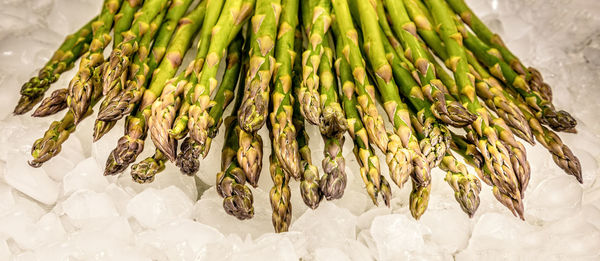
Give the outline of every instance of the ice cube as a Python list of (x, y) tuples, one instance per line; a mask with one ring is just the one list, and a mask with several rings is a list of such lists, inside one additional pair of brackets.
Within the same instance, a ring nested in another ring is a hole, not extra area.
[(175, 220), (160, 227), (155, 230), (150, 230), (143, 232), (136, 236), (136, 244), (141, 247), (159, 253), (169, 260), (203, 260), (206, 254), (208, 245), (222, 239), (223, 235), (214, 228), (191, 220), (182, 219), (180, 220)]
[(328, 248), (325, 247), (321, 248), (317, 248), (313, 253), (313, 257), (315, 261), (337, 260), (342, 261), (348, 261), (352, 260), (340, 249), (334, 248)]
[(128, 214), (136, 218), (136, 220), (145, 227), (154, 228), (159, 226), (176, 218), (188, 218), (193, 204), (192, 202), (181, 190), (174, 186), (170, 186), (164, 189), (158, 190), (154, 188), (148, 188), (141, 193), (133, 197), (129, 202), (127, 206), (127, 210)]
[(12, 254), (6, 242), (6, 240), (0, 240), (0, 260), (9, 260)]
[(307, 235), (308, 249), (314, 249), (317, 247), (325, 247), (329, 246), (338, 247), (343, 241), (343, 239), (356, 239), (356, 231), (357, 217), (352, 214), (349, 210), (338, 207), (333, 202), (323, 201), (316, 210), (308, 210), (290, 226), (290, 231), (296, 231), (301, 232)]
[(154, 181), (148, 184), (140, 184), (132, 180), (129, 170), (119, 176), (116, 182), (127, 191), (140, 193), (141, 192), (148, 188), (154, 188), (159, 190), (173, 186), (185, 193), (189, 200), (195, 201), (197, 198), (198, 192), (196, 188), (196, 184), (194, 178), (181, 173), (177, 167), (172, 164), (167, 163), (164, 170), (156, 175)]
[(61, 203), (63, 212), (67, 215), (76, 226), (80, 227), (91, 220), (98, 219), (104, 219), (118, 216), (118, 213), (110, 197), (106, 194), (88, 190), (80, 190), (71, 194), (65, 201)]
[(5, 179), (8, 184), (27, 195), (45, 204), (51, 205), (55, 203), (57, 199), (59, 191), (59, 185), (48, 177), (43, 169), (30, 167), (27, 163), (28, 157), (25, 153), (17, 151), (12, 151), (9, 155), (7, 162), (5, 174)]
[[(379, 252), (378, 260), (394, 260), (400, 256), (405, 256), (411, 254), (411, 252), (421, 252), (424, 250), (425, 244), (423, 236), (431, 233), (428, 228), (408, 216), (399, 214), (394, 214), (390, 215), (380, 216), (374, 219), (370, 231)], [(402, 242), (402, 244), (398, 244), (398, 242)]]
[(274, 234), (269, 234), (255, 240), (255, 241), (249, 244), (244, 244), (241, 249), (232, 254), (231, 261), (250, 261), (273, 260), (299, 260), (292, 243), (288, 238)]
[(73, 191), (88, 189), (97, 192), (102, 192), (107, 187), (108, 183), (105, 177), (103, 176), (97, 163), (93, 158), (89, 158), (83, 161), (82, 161), (72, 170), (66, 174), (63, 180), (63, 194), (69, 196)]
[(452, 253), (464, 248), (467, 246), (470, 235), (470, 219), (458, 207), (453, 209), (427, 209), (427, 215), (423, 215), (420, 220), (421, 224), (427, 227), (431, 230), (431, 234), (428, 240), (440, 247), (445, 253)]
[(577, 211), (580, 207), (583, 194), (581, 186), (576, 180), (569, 176), (564, 175), (560, 175), (555, 177), (550, 178), (543, 181), (525, 198), (526, 202), (527, 210), (526, 214), (534, 216), (545, 221), (552, 221), (566, 217)]

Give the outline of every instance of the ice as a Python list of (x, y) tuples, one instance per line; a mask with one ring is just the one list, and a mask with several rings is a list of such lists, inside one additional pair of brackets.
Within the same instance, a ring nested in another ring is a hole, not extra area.
[(136, 236), (136, 244), (150, 252), (156, 257), (161, 257), (170, 260), (201, 260), (205, 258), (211, 243), (219, 241), (225, 237), (214, 228), (191, 220), (182, 219), (180, 220), (175, 220), (154, 230), (149, 230), (141, 233)]
[(530, 193), (526, 197), (527, 214), (534, 216), (545, 221), (552, 221), (566, 217), (576, 212), (580, 208), (583, 192), (579, 183), (570, 176), (562, 175), (550, 178), (543, 181)]
[[(420, 252), (424, 250), (425, 246), (425, 242), (423, 236), (431, 233), (428, 228), (408, 216), (399, 214), (391, 214), (393, 215), (380, 216), (374, 219), (370, 231), (379, 253), (378, 260), (393, 260), (398, 257), (403, 256), (409, 256), (413, 254), (410, 252)], [(402, 244), (398, 244), (398, 242), (403, 242)]]
[(193, 203), (181, 190), (174, 186), (170, 186), (166, 188), (159, 190), (153, 188), (149, 188), (132, 198), (127, 205), (127, 210), (128, 214), (136, 218), (137, 221), (145, 227), (154, 228), (176, 218), (189, 218)]
[[(365, 191), (352, 150), (353, 144), (347, 134), (343, 150), (348, 181), (343, 199), (322, 202), (317, 210), (310, 210), (300, 199), (298, 181), (290, 181), (292, 209), (291, 233), (273, 234), (269, 193), (272, 183), (268, 171), (269, 140), (267, 127), (259, 130), (264, 142), (263, 172), (257, 189), (253, 188), (255, 217), (242, 222), (225, 213), (214, 187), (216, 174), (219, 170), (224, 130), (223, 125), (196, 177), (185, 176), (171, 163), (149, 184), (136, 184), (130, 177), (129, 169), (118, 176), (104, 177), (102, 172), (108, 155), (123, 133), (123, 119), (97, 143), (90, 142), (96, 112), (78, 125), (76, 130), (62, 146), (61, 153), (36, 170), (28, 166), (31, 146), (63, 112), (49, 117), (32, 119), (29, 115), (13, 116), (12, 111), (19, 96), (19, 88), (45, 64), (66, 34), (73, 32), (99, 12), (102, 0), (0, 0), (0, 162), (0, 260), (357, 260), (600, 260), (600, 228), (600, 127), (597, 83), (600, 79), (600, 2), (585, 0), (515, 0), (467, 1), (474, 11), (497, 33), (525, 64), (539, 69), (553, 89), (556, 108), (570, 111), (578, 121), (578, 134), (558, 133), (582, 163), (584, 183), (580, 185), (556, 166), (547, 150), (540, 145), (526, 146), (532, 171), (529, 187), (525, 193), (525, 222), (516, 218), (492, 195), (490, 186), (483, 185), (479, 210), (470, 220), (455, 201), (453, 192), (443, 179), (445, 174), (437, 169), (432, 171), (432, 190), (427, 212), (416, 222), (410, 215), (408, 205), (410, 185), (399, 189), (392, 183), (392, 208), (374, 206)], [(313, 162), (321, 170), (323, 141), (316, 126), (308, 125)], [(69, 70), (47, 92), (67, 87), (76, 70)], [(138, 161), (154, 153), (152, 142), (148, 139)], [(375, 150), (381, 161), (382, 175), (389, 177), (383, 154)], [(195, 55), (190, 51), (183, 66)], [(231, 105), (224, 115), (232, 112)]]
[(66, 174), (63, 180), (63, 195), (68, 195), (76, 191), (86, 189), (91, 190), (97, 192), (102, 192), (109, 185), (106, 179), (103, 175), (99, 175), (101, 172), (96, 162), (93, 158), (89, 158), (82, 161), (72, 170)]
[(39, 168), (31, 168), (27, 163), (27, 155), (22, 152), (14, 151), (9, 153), (4, 177), (7, 183), (16, 189), (33, 198), (45, 204), (53, 204), (56, 202), (59, 192), (59, 185), (48, 177), (43, 169)]
[(110, 197), (106, 194), (88, 190), (79, 190), (70, 195), (62, 204), (62, 210), (71, 220), (75, 225), (81, 227), (87, 222), (97, 219), (104, 219), (118, 216), (117, 210)]

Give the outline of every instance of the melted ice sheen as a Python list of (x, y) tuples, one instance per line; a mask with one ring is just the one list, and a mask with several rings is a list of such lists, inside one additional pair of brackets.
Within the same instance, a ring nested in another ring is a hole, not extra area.
[[(344, 148), (349, 173), (347, 190), (342, 200), (322, 203), (316, 211), (306, 209), (299, 196), (298, 182), (292, 182), (293, 219), (289, 233), (273, 234), (268, 194), (271, 184), (266, 160), (271, 151), (265, 143), (265, 163), (259, 189), (253, 189), (256, 214), (253, 220), (239, 221), (223, 212), (221, 199), (213, 188), (219, 164), (223, 133), (213, 142), (211, 154), (203, 162), (199, 178), (212, 188), (198, 193), (195, 180), (182, 175), (171, 165), (150, 185), (137, 185), (130, 180), (128, 171), (118, 178), (104, 178), (102, 172), (107, 153), (113, 148), (122, 132), (122, 123), (95, 145), (91, 144), (92, 119), (87, 119), (63, 146), (62, 153), (38, 170), (26, 166), (31, 145), (57, 116), (33, 120), (26, 116), (12, 117), (11, 112), (17, 100), (20, 85), (44, 64), (65, 35), (73, 31), (98, 12), (102, 0), (0, 0), (0, 159), (0, 259), (31, 260), (222, 260), (299, 260), (411, 260), (415, 259), (442, 260), (566, 259), (591, 260), (600, 258), (600, 184), (597, 180), (600, 134), (598, 92), (597, 84), (600, 80), (600, 2), (587, 0), (468, 0), (476, 11), (528, 65), (535, 65), (553, 87), (555, 105), (572, 113), (579, 121), (579, 135), (561, 134), (561, 138), (580, 157), (585, 185), (580, 185), (560, 171), (543, 147), (527, 148), (533, 176), (525, 199), (526, 222), (516, 219), (492, 197), (489, 187), (484, 186), (479, 211), (471, 220), (463, 214), (439, 171), (433, 172), (434, 182), (429, 208), (420, 221), (413, 220), (407, 209), (408, 188), (400, 190), (393, 186), (392, 209), (372, 206), (363, 188), (348, 139)], [(320, 166), (322, 142), (315, 129), (310, 128), (315, 165)], [(66, 86), (74, 74), (74, 70), (64, 74), (51, 90)], [(139, 160), (151, 154), (154, 147), (148, 142)], [(263, 140), (270, 140), (263, 130)]]

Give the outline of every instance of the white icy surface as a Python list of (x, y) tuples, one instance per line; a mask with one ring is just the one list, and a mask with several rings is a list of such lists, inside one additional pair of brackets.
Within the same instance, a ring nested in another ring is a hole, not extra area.
[[(299, 260), (479, 260), (600, 260), (600, 183), (598, 179), (600, 150), (600, 87), (600, 1), (580, 0), (468, 0), (475, 10), (528, 65), (535, 65), (553, 87), (556, 106), (573, 113), (579, 121), (578, 134), (559, 134), (582, 162), (584, 185), (579, 184), (556, 167), (547, 151), (539, 145), (527, 147), (533, 175), (525, 199), (526, 222), (516, 219), (494, 199), (489, 187), (483, 187), (479, 212), (471, 219), (464, 215), (454, 200), (452, 190), (445, 184), (441, 170), (434, 171), (433, 190), (428, 210), (419, 222), (412, 219), (407, 209), (409, 188), (393, 189), (392, 209), (373, 206), (363, 189), (349, 140), (343, 145), (349, 176), (344, 199), (332, 202), (322, 202), (317, 210), (308, 210), (301, 200), (297, 182), (292, 183), (293, 218), (289, 233), (272, 234), (268, 167), (264, 167), (259, 189), (253, 189), (256, 215), (252, 220), (239, 221), (223, 212), (222, 201), (213, 187), (219, 164), (222, 135), (213, 142), (212, 151), (204, 161), (197, 179), (181, 175), (172, 164), (149, 185), (140, 185), (131, 181), (128, 171), (118, 177), (102, 177), (106, 157), (123, 131), (121, 124), (97, 143), (91, 144), (92, 119), (86, 120), (63, 146), (61, 154), (37, 170), (27, 165), (31, 145), (57, 116), (34, 120), (28, 116), (11, 116), (21, 86), (49, 57), (65, 35), (73, 31), (98, 12), (101, 0), (0, 0), (0, 161), (0, 260)], [(322, 153), (322, 140), (315, 135), (316, 128), (309, 127), (313, 140), (313, 154), (318, 166)], [(52, 89), (66, 87), (74, 71), (64, 74)], [(140, 159), (151, 154), (154, 148), (148, 144)], [(270, 155), (267, 142), (264, 155)], [(269, 141), (263, 129), (263, 140)]]

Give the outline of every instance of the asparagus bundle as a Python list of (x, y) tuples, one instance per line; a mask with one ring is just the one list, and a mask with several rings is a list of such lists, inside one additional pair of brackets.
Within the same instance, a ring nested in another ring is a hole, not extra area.
[[(131, 176), (137, 183), (150, 183), (172, 160), (186, 175), (194, 175), (199, 169), (201, 156), (206, 157), (223, 121), (223, 115), (232, 100), (236, 99), (231, 115), (225, 121), (225, 142), (222, 149), (221, 170), (217, 175), (216, 186), (226, 212), (240, 219), (248, 219), (254, 215), (252, 190), (246, 183), (256, 188), (262, 169), (263, 141), (257, 132), (267, 122), (271, 143), (270, 172), (273, 183), (269, 195), (275, 232), (287, 231), (291, 221), (291, 180), (299, 180), (300, 194), (305, 204), (315, 210), (323, 198), (334, 200), (343, 197), (347, 179), (342, 147), (348, 129), (362, 182), (375, 205), (380, 197), (389, 207), (392, 193), (389, 183), (380, 171), (380, 163), (374, 147), (385, 153), (391, 179), (401, 188), (410, 178), (412, 186), (408, 206), (412, 216), (417, 220), (426, 212), (432, 187), (430, 170), (437, 167), (446, 172), (445, 179), (454, 192), (454, 198), (469, 217), (473, 216), (480, 204), (481, 181), (492, 187), (493, 195), (516, 216), (524, 217), (523, 200), (531, 172), (524, 147), (514, 136), (534, 144), (534, 138), (548, 150), (559, 167), (582, 183), (581, 167), (578, 159), (553, 130), (575, 132), (576, 121), (566, 112), (556, 110), (551, 102), (552, 92), (537, 70), (525, 67), (496, 34), (490, 31), (461, 0), (370, 0), (204, 0), (188, 12), (194, 0), (105, 0), (100, 14), (67, 38), (39, 73), (23, 86), (15, 114), (25, 113), (41, 100), (48, 87), (82, 55), (78, 72), (67, 88), (58, 88), (33, 112), (35, 117), (47, 116), (68, 108), (63, 118), (52, 123), (44, 135), (33, 144), (31, 166), (38, 167), (56, 155), (81, 120), (90, 115), (95, 104), (101, 102), (94, 129), (94, 141), (109, 131), (126, 114), (125, 133), (107, 159), (105, 175), (113, 175), (124, 171), (142, 152), (148, 132), (155, 146), (155, 154), (131, 166)], [(305, 122), (318, 126), (324, 142), (322, 161), (323, 177), (313, 162)], [(198, 41), (196, 56), (182, 72), (177, 72), (197, 33)], [(110, 33), (114, 34), (113, 49), (109, 61), (104, 61), (103, 50), (111, 41)], [(462, 156), (478, 175), (472, 175), (450, 149)], [(458, 135), (450, 127), (463, 128), (465, 135)], [(387, 123), (380, 114), (377, 105), (388, 115)], [(225, 70), (219, 69), (222, 60), (226, 60)], [(248, 29), (245, 37), (240, 32), (245, 25)], [(386, 132), (388, 122), (394, 131)]]

